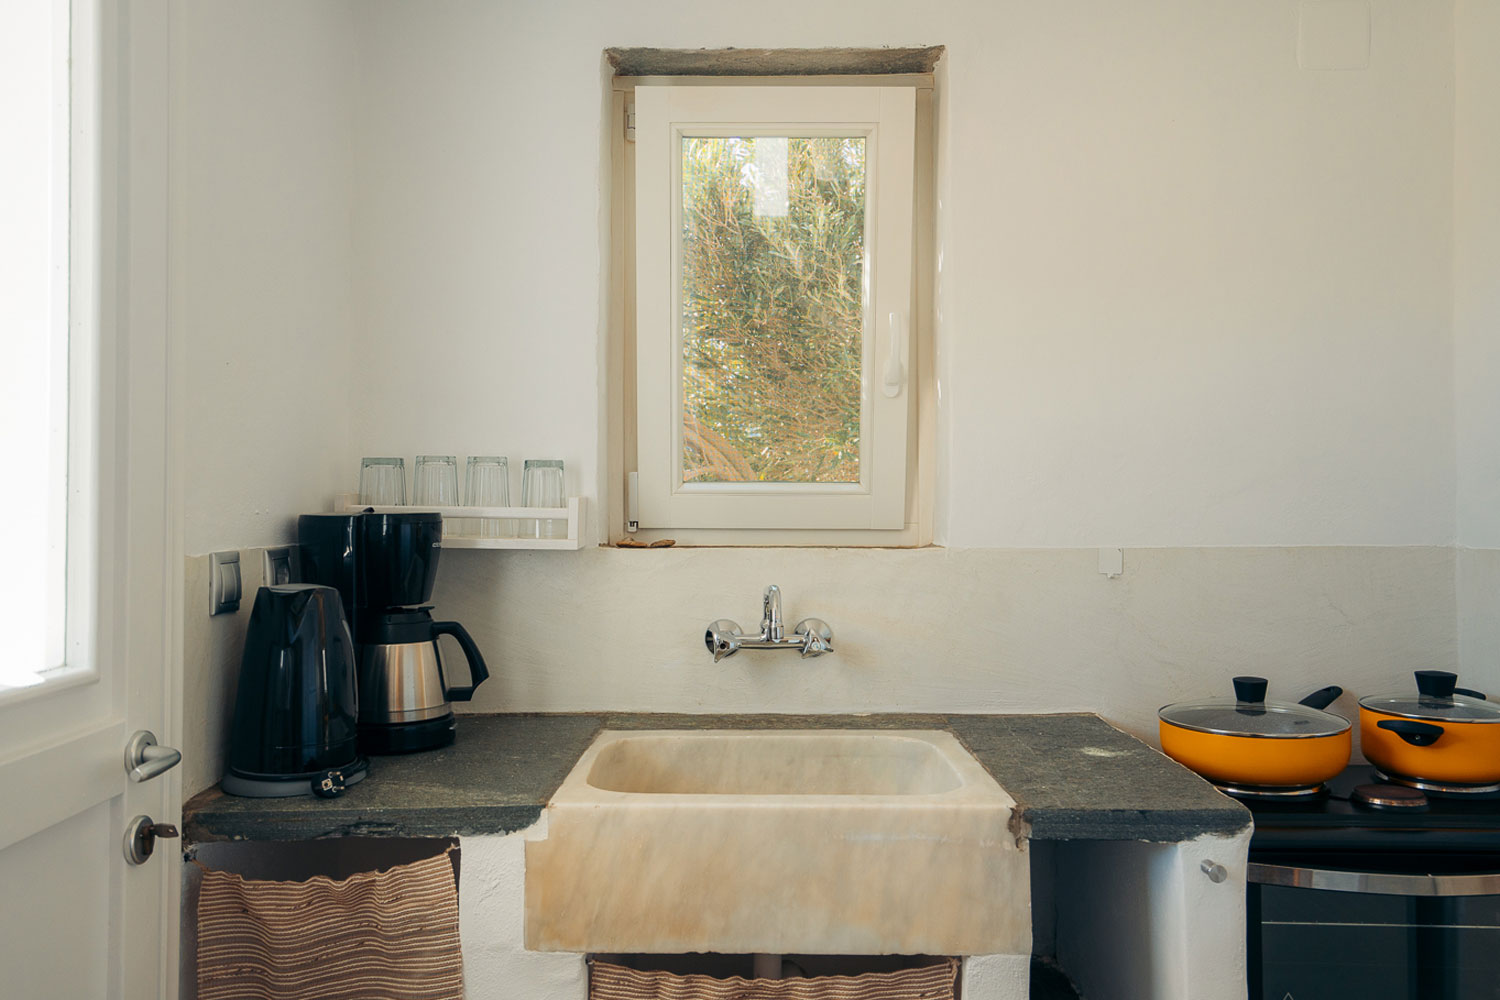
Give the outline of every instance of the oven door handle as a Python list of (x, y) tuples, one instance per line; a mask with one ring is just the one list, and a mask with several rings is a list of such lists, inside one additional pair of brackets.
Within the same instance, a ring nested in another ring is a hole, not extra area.
[(1500, 895), (1500, 873), (1464, 875), (1415, 875), (1365, 872), (1336, 869), (1308, 868), (1251, 862), (1247, 867), (1247, 880), (1256, 884), (1331, 891), (1396, 896), (1450, 897), (1456, 896)]

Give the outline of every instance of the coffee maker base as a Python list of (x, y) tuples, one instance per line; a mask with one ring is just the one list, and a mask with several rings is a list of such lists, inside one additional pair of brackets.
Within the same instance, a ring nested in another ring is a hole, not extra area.
[(404, 754), (440, 748), (452, 744), (455, 738), (456, 722), (454, 715), (450, 712), (440, 717), (408, 723), (360, 723), (358, 730), (359, 749), (362, 753), (378, 755)]

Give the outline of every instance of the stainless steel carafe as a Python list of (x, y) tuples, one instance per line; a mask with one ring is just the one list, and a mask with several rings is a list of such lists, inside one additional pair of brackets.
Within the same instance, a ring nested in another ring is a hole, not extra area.
[[(467, 632), (459, 623), (433, 621), (426, 608), (392, 610), (381, 615), (361, 647), (359, 667), (359, 727), (361, 748), (370, 753), (403, 753), (445, 745), (453, 740), (455, 724), (451, 701), (469, 701), (476, 687), (489, 676), (483, 657)], [(468, 685), (450, 684), (437, 640), (440, 635), (453, 635), (465, 654), (470, 679)]]

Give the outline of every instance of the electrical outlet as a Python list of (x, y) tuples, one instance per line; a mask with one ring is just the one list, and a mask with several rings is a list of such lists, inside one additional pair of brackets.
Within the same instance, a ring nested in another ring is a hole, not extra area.
[(301, 582), (300, 552), (298, 545), (289, 545), (263, 549), (263, 576), (265, 585), (270, 586)]
[(210, 554), (210, 616), (238, 611), (242, 593), (239, 551), (229, 551)]

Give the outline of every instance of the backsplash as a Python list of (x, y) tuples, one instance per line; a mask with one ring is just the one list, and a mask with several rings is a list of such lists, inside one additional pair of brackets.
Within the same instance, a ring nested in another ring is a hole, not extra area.
[[(1154, 743), (1156, 708), (1180, 699), (1227, 693), (1230, 676), (1248, 672), (1270, 677), (1273, 697), (1293, 699), (1333, 682), (1349, 690), (1334, 710), (1353, 711), (1353, 697), (1402, 685), (1411, 668), (1456, 666), (1454, 550), (1442, 547), (1127, 548), (1120, 578), (1100, 575), (1096, 549), (759, 549), (585, 550), (576, 554), (445, 552), (434, 597), (437, 617), (461, 620), (484, 651), (493, 675), (465, 710), (478, 712), (614, 710), (681, 712), (1043, 712), (1091, 710)], [(726, 616), (755, 631), (765, 584), (780, 585), (787, 622), (814, 615), (833, 626), (836, 652), (810, 661), (779, 651), (745, 652), (715, 665), (702, 640), (707, 623)]]

